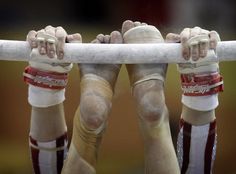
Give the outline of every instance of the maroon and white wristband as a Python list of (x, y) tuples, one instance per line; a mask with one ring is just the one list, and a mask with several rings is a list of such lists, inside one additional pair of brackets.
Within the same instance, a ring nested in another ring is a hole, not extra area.
[(181, 83), (182, 87), (183, 95), (188, 96), (204, 96), (216, 94), (223, 91), (223, 77), (217, 72), (213, 73), (203, 74), (181, 74)]

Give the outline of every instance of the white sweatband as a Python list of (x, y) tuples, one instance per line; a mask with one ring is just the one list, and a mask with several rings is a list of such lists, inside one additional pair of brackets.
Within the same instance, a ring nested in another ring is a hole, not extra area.
[(214, 109), (219, 105), (218, 98), (218, 94), (212, 94), (214, 95), (202, 96), (188, 96), (182, 95), (182, 103), (188, 107), (192, 109), (194, 109), (200, 111), (209, 111)]
[(31, 85), (29, 85), (28, 92), (28, 100), (29, 104), (35, 107), (45, 108), (48, 107), (62, 103), (65, 99), (65, 89), (59, 90), (55, 90), (38, 87)]

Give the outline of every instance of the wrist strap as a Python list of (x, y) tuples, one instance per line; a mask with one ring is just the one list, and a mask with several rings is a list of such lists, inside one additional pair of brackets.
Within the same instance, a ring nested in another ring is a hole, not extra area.
[(42, 71), (37, 69), (30, 66), (28, 66), (27, 68), (26, 66), (24, 73), (23, 72), (24, 80), (27, 84), (31, 84), (31, 85), (43, 88), (58, 90), (64, 89), (66, 87), (68, 80), (68, 73), (62, 73), (52, 72)]
[(207, 74), (181, 74), (181, 79), (182, 85), (183, 95), (188, 96), (201, 96), (212, 95), (223, 91), (223, 77), (217, 72), (213, 73)]

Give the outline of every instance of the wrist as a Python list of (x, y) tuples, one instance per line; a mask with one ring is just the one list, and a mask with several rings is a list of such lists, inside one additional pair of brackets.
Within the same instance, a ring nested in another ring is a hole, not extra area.
[(65, 88), (67, 84), (68, 80), (68, 74), (66, 73), (61, 73), (38, 70), (29, 66), (25, 69), (24, 76), (24, 81), (29, 85), (28, 94), (28, 101), (31, 105), (35, 107), (44, 108), (56, 105), (62, 103), (65, 99)]
[(221, 75), (217, 72), (213, 73), (197, 74), (181, 74), (182, 92), (183, 90), (182, 99), (182, 103), (188, 107), (195, 110), (200, 111), (207, 111), (215, 109), (219, 104), (218, 99), (218, 93), (223, 91), (223, 79)]
[(28, 101), (30, 105), (36, 107), (41, 108), (45, 108), (56, 105), (62, 103), (65, 99), (65, 89), (59, 90), (55, 90), (43, 88), (31, 85), (29, 85), (28, 92)]
[(181, 79), (181, 87), (183, 92), (182, 97), (182, 103), (188, 107), (195, 110), (200, 111), (208, 111), (214, 109), (218, 106), (219, 102), (218, 101), (218, 93), (223, 91), (223, 78), (220, 74), (219, 71), (219, 67), (218, 63), (214, 62), (206, 62), (198, 63), (199, 62), (192, 64), (191, 63), (181, 64), (178, 65), (178, 71), (182, 74), (180, 75)]

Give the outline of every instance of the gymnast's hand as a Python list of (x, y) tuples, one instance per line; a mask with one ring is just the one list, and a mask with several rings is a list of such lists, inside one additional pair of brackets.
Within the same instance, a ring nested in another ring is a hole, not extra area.
[(183, 58), (190, 61), (186, 63), (181, 63), (177, 65), (178, 69), (181, 75), (182, 90), (183, 92), (182, 99), (182, 103), (189, 108), (199, 111), (208, 111), (212, 110), (216, 108), (218, 104), (218, 100), (217, 93), (223, 91), (223, 82), (222, 77), (219, 72), (219, 65), (218, 61), (208, 61), (207, 56), (209, 50), (216, 50), (217, 43), (220, 39), (219, 34), (215, 31), (209, 31), (198, 27), (192, 28), (185, 28), (179, 35), (177, 34), (169, 33), (166, 37), (166, 42), (181, 42), (182, 48), (182, 54)]
[(81, 43), (82, 41), (81, 35), (77, 33), (76, 34), (68, 35), (66, 31), (61, 27), (56, 27), (48, 26), (44, 29), (37, 31), (37, 32), (33, 30), (29, 32), (27, 36), (27, 40), (29, 44), (32, 49), (31, 53), (31, 57), (29, 61), (29, 66), (25, 68), (24, 75), (24, 80), (29, 86), (29, 95), (28, 99), (30, 104), (37, 107), (47, 107), (55, 105), (63, 102), (65, 98), (64, 96), (65, 90), (68, 80), (68, 73), (72, 68), (72, 63), (64, 63), (60, 60), (64, 58), (64, 48), (65, 42), (76, 42)]
[(185, 28), (180, 34), (168, 33), (166, 37), (166, 42), (176, 43), (180, 42), (182, 46), (182, 55), (184, 59), (189, 60), (190, 58), (194, 61), (197, 61), (202, 58), (206, 58), (208, 50), (211, 49), (215, 50), (217, 45), (217, 42), (221, 40), (220, 39), (219, 34), (215, 31), (210, 31), (203, 29), (199, 27), (195, 27), (193, 28)]
[(39, 53), (42, 55), (46, 55), (50, 58), (54, 58), (56, 56), (59, 58), (57, 59), (62, 59), (64, 55), (64, 48), (65, 42), (70, 42), (68, 43), (75, 42), (80, 43), (82, 42), (82, 38), (80, 34), (78, 33), (70, 35), (68, 35), (64, 28), (60, 27), (53, 27), (49, 25), (50, 26), (45, 27), (45, 29), (42, 29), (36, 32), (35, 30), (30, 30), (27, 36), (27, 40), (29, 43), (31, 48), (38, 48)]

